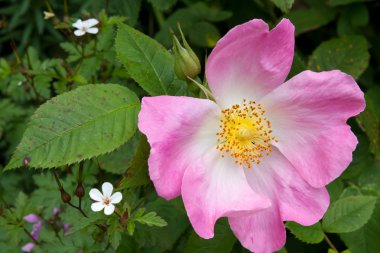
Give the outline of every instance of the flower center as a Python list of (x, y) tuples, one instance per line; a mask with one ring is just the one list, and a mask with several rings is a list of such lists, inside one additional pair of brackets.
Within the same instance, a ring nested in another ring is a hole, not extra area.
[(103, 202), (105, 205), (109, 205), (110, 203), (110, 199), (108, 197), (104, 197), (103, 200)]
[(258, 104), (254, 101), (247, 101), (244, 99), (242, 105), (234, 104), (231, 108), (222, 110), (222, 114), (220, 122), (220, 132), (217, 133), (218, 139), (218, 144), (216, 148), (221, 151), (221, 156), (224, 157), (226, 152), (230, 154), (235, 160), (236, 163), (251, 168), (251, 163), (259, 164), (264, 154), (269, 155), (272, 150), (271, 149), (270, 140), (277, 142), (279, 141), (271, 135), (272, 133), (270, 121), (265, 116), (264, 118), (265, 111), (260, 104)]

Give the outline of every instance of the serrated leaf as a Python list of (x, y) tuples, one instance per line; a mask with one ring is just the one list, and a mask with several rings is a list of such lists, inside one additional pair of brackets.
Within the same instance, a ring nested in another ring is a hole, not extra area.
[(144, 34), (126, 25), (120, 25), (118, 29), (115, 46), (118, 57), (125, 67), (132, 78), (145, 90), (152, 96), (158, 95), (169, 94), (170, 87), (174, 79), (174, 57), (161, 45), (158, 42)]
[(373, 212), (376, 202), (376, 197), (370, 196), (354, 196), (341, 199), (332, 204), (326, 213), (323, 219), (322, 223), (324, 231), (332, 233), (345, 233), (354, 231), (358, 229), (368, 222)]
[(135, 220), (142, 224), (144, 224), (150, 226), (162, 227), (167, 226), (167, 222), (159, 216), (158, 216), (156, 212), (150, 212), (135, 218)]
[(125, 87), (113, 84), (99, 84), (97, 85), (87, 85), (67, 93), (60, 95), (45, 103), (34, 113), (21, 141), (5, 170), (17, 168), (24, 164), (34, 168), (51, 168), (74, 163), (109, 152), (125, 143), (136, 132), (137, 115), (141, 106), (136, 95)]
[(379, 238), (380, 230), (380, 201), (377, 202), (374, 212), (370, 220), (361, 228), (353, 232), (340, 234), (340, 236), (351, 252), (352, 253), (369, 253), (380, 252), (380, 242)]
[(287, 13), (291, 8), (294, 2), (294, 0), (271, 0), (276, 6), (282, 10), (282, 12)]
[(121, 231), (115, 230), (114, 229), (111, 233), (110, 238), (110, 243), (112, 247), (112, 248), (116, 250), (119, 247), (121, 238)]
[(236, 241), (236, 238), (229, 227), (228, 223), (226, 219), (222, 219), (217, 222), (215, 226), (215, 232), (214, 238), (207, 240), (201, 238), (194, 232), (192, 232), (185, 246), (184, 253), (201, 253), (205, 252), (210, 253), (230, 253)]
[(308, 64), (310, 69), (318, 71), (322, 71), (329, 70), (338, 69), (346, 73), (352, 75), (356, 80), (362, 74), (367, 67), (369, 63), (369, 59), (368, 44), (364, 36), (351, 36), (338, 39), (334, 39), (326, 41), (319, 45), (312, 55), (310, 59)]
[(320, 243), (323, 239), (324, 237), (324, 233), (322, 229), (321, 225), (319, 222), (311, 226), (303, 226), (297, 223), (293, 222), (288, 222), (287, 221), (286, 226), (295, 236), (297, 238), (302, 241), (307, 243), (316, 244)]

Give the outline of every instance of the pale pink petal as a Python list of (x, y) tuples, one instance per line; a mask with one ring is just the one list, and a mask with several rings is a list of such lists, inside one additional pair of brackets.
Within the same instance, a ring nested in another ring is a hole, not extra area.
[(92, 18), (84, 21), (82, 21), (82, 25), (87, 28), (89, 28), (98, 24), (100, 22), (96, 19)]
[(159, 96), (157, 97), (144, 97), (142, 100), (142, 105), (138, 124), (140, 131), (146, 134), (151, 147), (150, 156), (148, 161), (149, 165), (149, 174), (158, 194), (165, 199), (171, 199), (180, 195), (181, 191), (182, 177), (187, 166), (197, 159), (206, 151), (211, 148), (216, 146), (216, 134), (218, 130), (218, 124), (220, 117), (220, 109), (215, 103), (209, 100), (183, 97)]
[(29, 214), (23, 217), (24, 220), (30, 223), (35, 223), (39, 221), (39, 220), (38, 216), (32, 213)]
[(294, 52), (294, 27), (289, 20), (283, 19), (275, 28), (270, 31), (267, 24), (261, 20), (255, 19), (237, 26), (229, 31), (217, 44), (209, 56), (206, 67), (206, 75), (208, 83), (219, 105), (223, 107), (229, 107), (234, 104), (240, 104), (243, 99), (254, 100), (258, 100), (269, 92), (276, 88), (284, 81), (290, 70)]
[(103, 200), (103, 194), (97, 189), (94, 188), (90, 190), (89, 195), (92, 200), (99, 201), (99, 202)]
[(110, 198), (110, 202), (113, 204), (115, 204), (119, 203), (122, 199), (122, 194), (119, 192), (115, 192)]
[(352, 160), (352, 153), (357, 144), (357, 139), (346, 123), (347, 119), (360, 113), (365, 107), (364, 95), (352, 77), (339, 71), (331, 71), (318, 73), (306, 71), (294, 77), (266, 96), (261, 102), (267, 112), (272, 125), (273, 135), (277, 137), (279, 143), (274, 143), (292, 164), (306, 181), (313, 186), (318, 188), (326, 185), (340, 175), (346, 168)]
[(113, 189), (113, 185), (111, 183), (107, 182), (106, 182), (102, 184), (102, 192), (104, 197), (111, 197)]
[(286, 232), (277, 207), (274, 204), (272, 207), (254, 214), (240, 217), (229, 217), (229, 223), (233, 232), (243, 246), (253, 252), (260, 253), (271, 253), (280, 249), (284, 246), (286, 239)]
[(34, 247), (36, 246), (35, 243), (31, 242), (29, 243), (28, 243), (21, 248), (22, 251), (25, 252), (31, 252)]
[(221, 217), (228, 217), (246, 215), (269, 207), (271, 204), (268, 198), (259, 195), (250, 188), (245, 177), (243, 167), (236, 165), (234, 160), (230, 157), (221, 158), (218, 150), (212, 149), (197, 161), (193, 162), (186, 171), (183, 178), (182, 191), (182, 196), (185, 207), (191, 223), (198, 235), (206, 239), (214, 237), (214, 226), (217, 219)]
[(79, 19), (74, 23), (73, 22), (72, 26), (78, 29), (81, 29), (83, 26), (82, 21), (83, 20)]
[(97, 212), (102, 210), (105, 206), (103, 202), (94, 202), (96, 203), (92, 203), (91, 206), (92, 211)]
[(245, 169), (245, 173), (249, 184), (254, 191), (258, 193), (269, 197), (274, 204), (279, 208), (279, 213), (281, 220), (286, 221), (291, 220), (306, 226), (314, 224), (322, 218), (329, 205), (329, 196), (326, 188), (315, 188), (309, 185), (301, 176), (294, 167), (277, 148), (273, 147), (269, 156), (264, 157), (259, 165), (255, 165), (250, 169)]
[(115, 208), (116, 207), (112, 204), (109, 204), (105, 206), (104, 210), (104, 214), (109, 215), (110, 215), (114, 212)]
[(74, 33), (76, 36), (82, 36), (86, 33), (82, 30), (75, 30)]
[(88, 28), (86, 31), (87, 33), (96, 34), (98, 33), (98, 28), (94, 27), (95, 28)]

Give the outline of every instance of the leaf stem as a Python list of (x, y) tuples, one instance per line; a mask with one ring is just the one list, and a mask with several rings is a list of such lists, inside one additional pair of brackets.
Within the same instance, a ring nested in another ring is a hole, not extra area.
[(157, 20), (159, 27), (162, 28), (165, 21), (164, 16), (161, 11), (154, 7), (153, 6), (153, 11)]
[(328, 237), (326, 233), (324, 233), (324, 239), (329, 246), (330, 248), (339, 253), (339, 251), (337, 249)]

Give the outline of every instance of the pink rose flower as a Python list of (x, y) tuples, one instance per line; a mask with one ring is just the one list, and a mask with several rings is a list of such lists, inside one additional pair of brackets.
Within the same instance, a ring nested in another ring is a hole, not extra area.
[(151, 146), (149, 161), (149, 174), (159, 195), (168, 200), (182, 195), (185, 207), (193, 228), (199, 236), (207, 239), (214, 237), (214, 224), (219, 217), (227, 217), (232, 230), (244, 247), (255, 252), (272, 252), (281, 248), (287, 239), (283, 221), (293, 221), (306, 226), (312, 225), (322, 218), (329, 205), (329, 196), (325, 186), (339, 176), (347, 167), (352, 159), (352, 153), (357, 144), (357, 139), (346, 123), (347, 119), (363, 111), (365, 104), (363, 93), (352, 77), (337, 70), (322, 72), (305, 71), (285, 82), (291, 67), (294, 53), (294, 27), (289, 20), (284, 19), (270, 32), (267, 24), (261, 20), (253, 20), (233, 28), (219, 41), (209, 57), (206, 68), (207, 81), (216, 101), (186, 97), (159, 96), (143, 98), (141, 111), (139, 115), (139, 129), (146, 135)]

